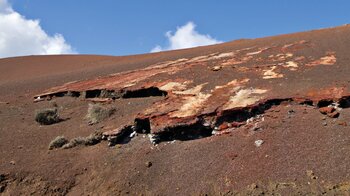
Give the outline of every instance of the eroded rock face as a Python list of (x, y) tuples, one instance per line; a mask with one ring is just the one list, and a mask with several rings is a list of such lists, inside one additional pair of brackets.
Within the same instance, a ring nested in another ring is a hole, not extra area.
[(269, 46), (260, 48), (256, 47), (245, 48), (221, 53), (214, 53), (204, 56), (199, 56), (187, 59), (182, 58), (174, 61), (161, 62), (142, 69), (119, 73), (90, 80), (73, 82), (52, 88), (35, 97), (41, 99), (45, 97), (62, 96), (67, 95), (105, 101), (110, 101), (114, 99), (155, 96), (164, 96), (165, 98), (146, 110), (139, 113), (135, 120), (135, 125), (126, 125), (113, 131), (106, 132), (105, 137), (115, 137), (133, 129), (139, 132), (149, 133), (161, 137), (168, 135), (179, 137), (187, 133), (192, 133), (202, 136), (211, 135), (212, 131), (222, 131), (239, 126), (252, 117), (262, 113), (274, 104), (279, 104), (284, 101), (317, 105), (325, 100), (336, 102), (348, 99), (350, 95), (348, 87), (339, 83), (335, 85), (333, 77), (320, 78), (313, 75), (321, 70), (325, 71), (330, 68), (337, 69), (337, 54), (332, 51), (321, 51), (314, 55), (309, 54), (318, 44), (303, 40), (281, 45), (273, 44)]

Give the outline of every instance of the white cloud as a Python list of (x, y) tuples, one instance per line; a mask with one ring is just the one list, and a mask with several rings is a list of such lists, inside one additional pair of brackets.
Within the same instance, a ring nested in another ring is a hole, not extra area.
[(176, 32), (173, 35), (171, 31), (168, 31), (165, 35), (168, 39), (169, 45), (166, 47), (162, 47), (158, 45), (151, 50), (151, 52), (157, 52), (165, 50), (173, 50), (178, 49), (195, 47), (199, 46), (210, 45), (220, 43), (222, 43), (222, 41), (217, 40), (213, 38), (209, 35), (205, 35), (198, 33), (195, 29), (196, 25), (192, 22), (189, 22), (183, 26), (177, 28)]
[(64, 37), (60, 34), (56, 34), (52, 36), (49, 35), (41, 28), (39, 20), (35, 20), (27, 19), (12, 9), (7, 0), (0, 0), (0, 58), (13, 56), (34, 55), (57, 54), (62, 54), (75, 53), (71, 46), (65, 41)]

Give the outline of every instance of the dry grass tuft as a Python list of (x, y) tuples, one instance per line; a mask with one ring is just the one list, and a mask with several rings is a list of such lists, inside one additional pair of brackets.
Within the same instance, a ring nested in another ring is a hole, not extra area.
[(89, 146), (94, 145), (98, 143), (102, 140), (102, 134), (100, 133), (94, 133), (90, 135), (89, 136), (84, 138), (85, 137), (78, 137), (73, 139), (61, 147), (64, 149), (67, 149), (75, 147), (81, 145)]
[(60, 120), (57, 108), (45, 108), (47, 109), (37, 110), (35, 113), (35, 119), (39, 124), (44, 125), (49, 125), (57, 123), (61, 121), (61, 118)]
[(56, 148), (60, 148), (69, 142), (68, 141), (64, 136), (57, 136), (55, 139), (50, 142), (49, 146), (49, 150), (55, 149)]
[(102, 106), (98, 104), (89, 104), (88, 111), (86, 116), (86, 120), (87, 118), (89, 124), (95, 124), (100, 122), (110, 117), (116, 110), (115, 108), (107, 107)]

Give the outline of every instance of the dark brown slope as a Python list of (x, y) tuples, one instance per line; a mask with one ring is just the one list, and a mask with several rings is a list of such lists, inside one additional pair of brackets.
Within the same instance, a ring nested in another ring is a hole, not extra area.
[[(350, 121), (349, 98), (349, 67), (350, 26), (344, 26), (335, 28), (250, 40), (241, 40), (218, 45), (175, 51), (124, 57), (84, 56), (40, 56), (0, 59), (0, 66), (0, 133), (0, 186), (4, 194), (67, 194), (122, 194), (171, 195), (235, 193), (240, 191), (242, 195), (263, 193), (300, 194), (311, 193), (344, 194), (350, 190), (350, 134), (348, 125)], [(103, 132), (113, 146), (109, 148), (106, 141), (90, 147), (80, 146), (70, 149), (47, 150), (49, 142), (59, 134), (69, 138), (87, 136), (94, 131)], [(103, 105), (116, 107), (116, 113), (103, 122), (89, 126), (84, 116), (91, 101), (105, 101)], [(33, 119), (33, 110), (40, 108), (51, 107), (56, 104), (64, 121), (50, 126), (39, 126)], [(335, 108), (335, 112), (324, 115), (319, 112), (320, 107)], [(140, 133), (130, 140), (129, 135), (133, 131)], [(153, 145), (148, 136), (159, 145)]]

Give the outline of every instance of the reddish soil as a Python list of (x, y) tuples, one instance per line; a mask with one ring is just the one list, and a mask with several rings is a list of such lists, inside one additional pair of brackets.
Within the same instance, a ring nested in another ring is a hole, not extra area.
[[(122, 57), (79, 55), (57, 56), (32, 56), (0, 59), (0, 194), (9, 195), (152, 195), (214, 195), (309, 194), (350, 195), (350, 98), (350, 58), (350, 25), (335, 28), (249, 40), (240, 40), (217, 45), (174, 51)], [(48, 144), (57, 136), (64, 136), (68, 139), (87, 136), (96, 131), (103, 133), (111, 142), (104, 140), (94, 146), (78, 146), (73, 148), (48, 150)], [(97, 124), (89, 125), (86, 117), (88, 104), (94, 101), (102, 101), (101, 105), (115, 108), (116, 112), (109, 118)], [(35, 110), (57, 107), (62, 121), (51, 125), (41, 125), (34, 121)], [(108, 90), (114, 93), (105, 96), (83, 97), (92, 90)], [(159, 137), (156, 145), (151, 143), (148, 134)], [(126, 132), (132, 130), (139, 132), (136, 136), (130, 139)], [(136, 124), (138, 119), (149, 123), (150, 129), (145, 125)], [(68, 92), (78, 92), (80, 97), (73, 97)], [(127, 126), (131, 129), (119, 128)]]

